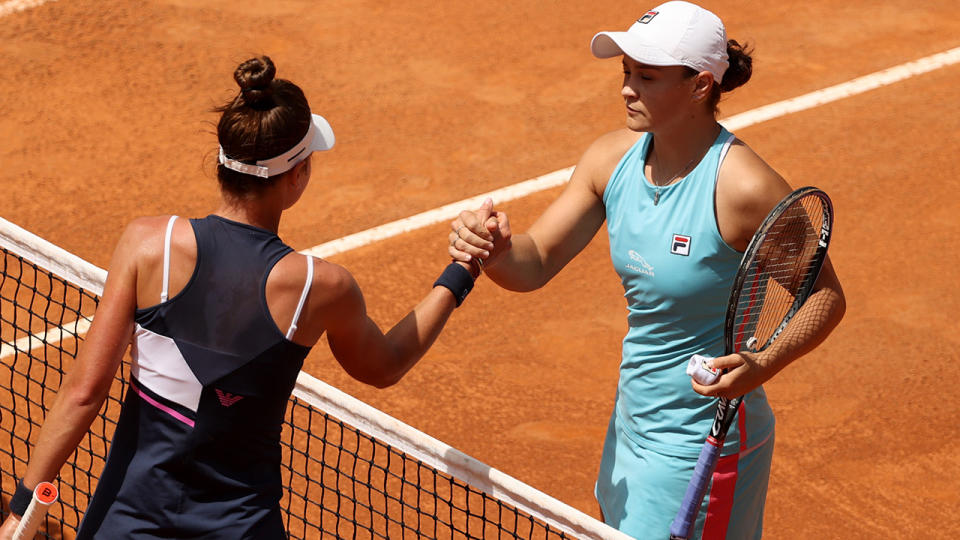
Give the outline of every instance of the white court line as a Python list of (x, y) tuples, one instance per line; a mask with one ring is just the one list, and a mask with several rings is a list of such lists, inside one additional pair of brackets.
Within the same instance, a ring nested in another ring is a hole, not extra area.
[(36, 7), (51, 1), (57, 1), (55, 0), (9, 0), (0, 4), (0, 17), (19, 12)]
[[(19, 352), (29, 352), (47, 343), (51, 344), (56, 343), (68, 338), (85, 334), (89, 329), (91, 321), (87, 319), (80, 319), (63, 326), (49, 329), (29, 336), (25, 336), (15, 341), (12, 346), (0, 342), (0, 361)], [(75, 328), (75, 331), (64, 330), (67, 328)]]
[[(571, 166), (539, 177), (453, 203), (409, 217), (346, 236), (303, 251), (304, 253), (320, 257), (327, 257), (447, 220), (453, 220), (462, 210), (476, 208), (488, 197), (499, 203), (516, 199), (563, 184), (568, 180), (575, 167)], [(864, 76), (824, 89), (755, 109), (721, 120), (722, 124), (730, 130), (735, 131), (752, 125), (858, 94), (960, 62), (960, 46), (947, 51)]]
[(529, 180), (453, 203), (406, 218), (343, 237), (301, 252), (318, 257), (327, 257), (395, 236), (399, 234), (416, 230), (455, 217), (463, 210), (477, 208), (488, 196), (498, 203), (516, 199), (563, 184), (568, 180), (574, 168), (569, 167)]
[[(499, 203), (516, 199), (566, 183), (574, 167), (568, 167), (536, 178), (466, 199), (325, 243), (302, 252), (321, 257), (327, 257), (453, 218), (463, 209), (476, 208), (488, 197)], [(960, 62), (960, 47), (951, 50), (868, 75), (821, 90), (745, 112), (721, 121), (727, 128), (733, 131), (788, 114), (804, 110), (881, 87), (914, 76)], [(21, 348), (21, 342), (29, 343), (29, 339), (40, 339), (44, 335), (59, 335), (60, 329), (53, 329), (35, 336), (22, 338), (14, 345)], [(0, 360), (13, 352), (13, 347), (3, 346), (0, 350)], [(0, 11), (10, 4), (26, 4), (30, 1), (0, 3)], [(42, 0), (32, 0), (36, 4)]]
[(721, 122), (731, 131), (789, 114), (801, 111), (888, 85), (912, 77), (960, 62), (960, 46), (947, 51), (860, 77), (853, 80), (794, 98), (758, 108), (726, 119)]
[[(17, 256), (40, 265), (69, 282), (95, 295), (101, 295), (107, 272), (74, 255), (44, 239), (0, 217), (0, 247)], [(81, 317), (79, 320), (70, 322), (56, 328), (52, 328), (16, 340), (12, 346), (5, 343), (0, 343), (0, 361), (20, 351), (30, 351), (46, 342), (57, 342), (63, 339), (65, 333), (74, 334), (64, 329), (75, 328), (78, 336), (87, 332), (92, 318)]]

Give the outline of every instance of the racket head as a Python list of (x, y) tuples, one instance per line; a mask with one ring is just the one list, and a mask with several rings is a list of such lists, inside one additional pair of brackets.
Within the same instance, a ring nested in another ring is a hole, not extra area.
[[(815, 187), (803, 187), (789, 194), (766, 217), (749, 243), (731, 289), (725, 323), (724, 337), (725, 355), (746, 350), (758, 352), (768, 347), (779, 335), (810, 294), (825, 260), (833, 223), (833, 208), (829, 196)], [(698, 511), (716, 464), (729, 427), (744, 397), (731, 399), (720, 398), (717, 413), (678, 512), (670, 527), (671, 540), (684, 540), (690, 538)]]
[[(773, 343), (809, 296), (825, 261), (833, 224), (833, 208), (831, 200), (822, 190), (807, 186), (793, 191), (773, 208), (758, 228), (745, 251), (731, 290), (725, 321), (724, 338), (725, 355), (743, 351), (761, 352)], [(731, 399), (720, 398), (714, 423), (711, 427), (710, 438), (722, 443), (744, 396)]]
[(761, 352), (773, 343), (810, 294), (826, 258), (833, 224), (833, 208), (831, 200), (822, 190), (810, 186), (797, 189), (787, 196), (771, 211), (758, 228), (746, 249), (732, 287), (725, 320), (724, 339), (725, 355), (742, 351)]

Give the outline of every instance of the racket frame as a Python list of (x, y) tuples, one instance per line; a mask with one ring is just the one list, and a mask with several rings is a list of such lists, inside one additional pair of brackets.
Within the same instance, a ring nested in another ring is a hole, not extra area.
[[(822, 269), (831, 237), (833, 220), (833, 207), (830, 198), (820, 189), (810, 186), (806, 186), (793, 191), (774, 207), (760, 225), (748, 245), (743, 256), (732, 286), (725, 317), (724, 338), (724, 355), (740, 352), (735, 346), (736, 328), (739, 299), (747, 278), (768, 232), (790, 206), (800, 199), (812, 195), (821, 198), (823, 208), (817, 248), (812, 258), (815, 270), (807, 275), (798, 288), (796, 297), (781, 322), (764, 344), (753, 348), (751, 352), (759, 352), (767, 348), (776, 340), (808, 298)], [(670, 540), (688, 540), (694, 529), (696, 518), (717, 463), (727, 433), (743, 400), (743, 395), (732, 399), (720, 398), (717, 407), (717, 411), (709, 434), (702, 448), (679, 510), (670, 527)]]

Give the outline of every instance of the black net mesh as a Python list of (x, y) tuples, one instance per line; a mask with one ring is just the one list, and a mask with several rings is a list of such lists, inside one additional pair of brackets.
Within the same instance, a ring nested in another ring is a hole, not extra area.
[[(310, 405), (295, 393), (288, 406), (287, 421), (282, 434), (284, 494), (281, 504), (290, 538), (566, 538), (566, 533), (423, 462)], [(4, 249), (0, 290), (0, 333), (3, 339), (0, 360), (0, 480), (4, 519), (9, 511), (8, 503), (19, 477), (23, 475), (42, 422), (90, 324), (99, 297)], [(53, 505), (40, 532), (44, 538), (73, 538), (103, 466), (122, 403), (129, 366), (125, 361), (102, 411), (57, 480), (61, 499)]]

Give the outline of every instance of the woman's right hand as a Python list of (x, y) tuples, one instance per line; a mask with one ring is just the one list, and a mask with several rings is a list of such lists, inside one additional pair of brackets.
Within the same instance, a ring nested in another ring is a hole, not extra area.
[(483, 261), (484, 266), (492, 266), (511, 246), (511, 230), (506, 213), (494, 211), (492, 199), (486, 199), (479, 209), (472, 211), (463, 211), (451, 224), (451, 232), (448, 236), (449, 240), (448, 252), (454, 260), (468, 262), (473, 258), (478, 258)]

